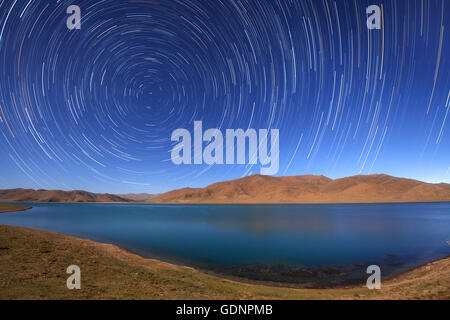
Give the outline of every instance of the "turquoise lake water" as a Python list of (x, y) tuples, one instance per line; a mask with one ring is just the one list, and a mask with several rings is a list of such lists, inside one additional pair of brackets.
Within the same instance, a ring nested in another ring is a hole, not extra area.
[[(367, 278), (366, 269), (369, 264), (381, 265), (383, 276), (393, 275), (432, 260), (448, 256), (450, 251), (450, 203), (364, 204), (268, 205), (168, 205), (146, 204), (81, 204), (29, 203), (33, 208), (27, 211), (0, 214), (0, 224), (24, 226), (47, 230), (117, 245), (140, 255), (197, 267), (207, 271), (257, 280), (296, 282), (303, 283), (320, 279), (322, 284), (337, 284), (349, 282), (360, 282)], [(312, 272), (307, 278), (301, 270), (308, 270)]]

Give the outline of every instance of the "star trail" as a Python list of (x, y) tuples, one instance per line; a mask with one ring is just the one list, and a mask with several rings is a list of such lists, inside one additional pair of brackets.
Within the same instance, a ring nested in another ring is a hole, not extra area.
[[(365, 1), (355, 0), (245, 0), (83, 1), (0, 0), (0, 188), (24, 187), (54, 189), (82, 189), (97, 192), (160, 192), (179, 187), (198, 186), (260, 172), (259, 165), (175, 165), (170, 161), (171, 133), (178, 128), (192, 128), (194, 121), (202, 121), (205, 128), (231, 129), (250, 128), (279, 129), (280, 159), (278, 175), (321, 174), (334, 178), (357, 174), (383, 173), (433, 182), (450, 182), (450, 22), (450, 3), (446, 0)], [(381, 29), (368, 30), (366, 7), (377, 4), (381, 9)], [(72, 4), (81, 8), (81, 28), (70, 30), (66, 27), (67, 9)]]

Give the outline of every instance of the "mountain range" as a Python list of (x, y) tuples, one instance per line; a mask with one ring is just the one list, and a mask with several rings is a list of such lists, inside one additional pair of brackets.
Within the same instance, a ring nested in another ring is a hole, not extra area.
[(450, 184), (432, 184), (410, 179), (398, 178), (382, 174), (360, 175), (337, 179), (331, 179), (324, 176), (308, 175), (278, 177), (259, 175), (253, 175), (234, 180), (216, 183), (203, 188), (184, 188), (157, 195), (148, 201), (154, 203), (351, 203), (394, 202), (427, 202), (450, 201)]
[(18, 189), (10, 189), (0, 190), (0, 202), (129, 202), (131, 199), (126, 199), (117, 195), (109, 194), (92, 193), (90, 192), (78, 190), (71, 191), (51, 190), (44, 190), (42, 189), (38, 190), (17, 188)]
[(78, 190), (70, 191), (53, 190), (13, 189), (0, 190), (0, 202), (134, 202), (157, 203), (369, 203), (392, 202), (431, 202), (450, 201), (450, 184), (443, 183), (433, 184), (411, 179), (399, 178), (383, 174), (376, 174), (372, 175), (359, 175), (337, 179), (333, 179), (320, 175), (305, 175), (278, 177), (259, 175), (253, 175), (233, 180), (215, 183), (203, 188), (186, 188), (175, 190), (160, 194), (101, 194)]

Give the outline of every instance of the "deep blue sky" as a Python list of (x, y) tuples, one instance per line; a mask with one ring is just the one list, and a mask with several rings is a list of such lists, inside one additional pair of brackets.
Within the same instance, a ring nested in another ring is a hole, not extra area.
[[(97, 192), (159, 192), (186, 186), (196, 187), (260, 172), (259, 166), (237, 165), (175, 165), (170, 161), (171, 133), (176, 127), (192, 130), (194, 120), (202, 120), (205, 128), (276, 128), (280, 130), (280, 175), (321, 174), (334, 178), (357, 174), (382, 173), (434, 182), (450, 182), (450, 40), (450, 4), (447, 0), (364, 1), (278, 0), (152, 1), (82, 1), (0, 0), (0, 188), (25, 187), (37, 188), (82, 189)], [(383, 30), (367, 30), (365, 8), (372, 4), (382, 5)], [(71, 30), (66, 27), (66, 8), (72, 4), (80, 5), (82, 17), (81, 30)]]

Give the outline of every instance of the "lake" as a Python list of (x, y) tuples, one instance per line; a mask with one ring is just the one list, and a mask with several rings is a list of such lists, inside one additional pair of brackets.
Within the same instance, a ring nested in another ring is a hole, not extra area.
[(254, 280), (284, 282), (310, 287), (319, 287), (365, 282), (367, 278), (366, 269), (368, 265), (375, 264), (381, 267), (382, 277), (391, 276), (432, 260), (450, 255), (450, 203), (365, 204), (240, 205), (96, 204), (25, 203), (33, 208), (27, 211), (0, 214), (0, 224), (31, 227), (113, 244), (142, 256), (195, 267), (208, 272)]

